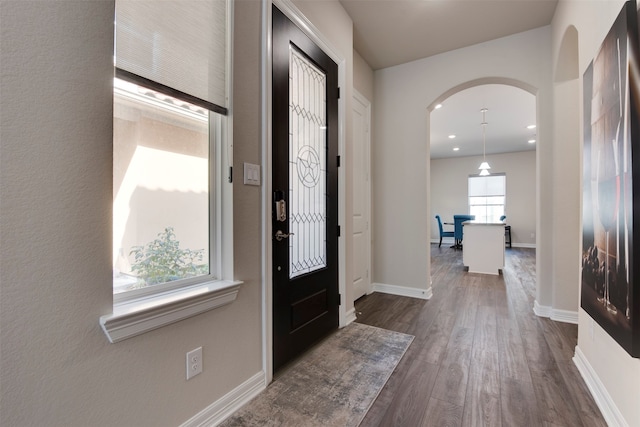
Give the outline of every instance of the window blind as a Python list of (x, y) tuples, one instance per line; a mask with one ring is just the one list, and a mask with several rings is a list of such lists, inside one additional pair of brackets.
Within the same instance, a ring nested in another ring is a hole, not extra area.
[(468, 196), (471, 197), (498, 196), (505, 196), (505, 190), (506, 176), (503, 174), (493, 174), (488, 176), (470, 176), (468, 182)]
[(206, 103), (205, 107), (226, 115), (227, 109), (226, 41), (227, 35), (227, 0), (116, 0), (116, 9), (115, 60), (117, 69), (143, 78), (191, 96)]

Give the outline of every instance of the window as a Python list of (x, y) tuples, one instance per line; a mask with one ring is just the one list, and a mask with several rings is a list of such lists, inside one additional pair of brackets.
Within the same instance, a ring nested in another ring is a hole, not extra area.
[(236, 297), (240, 283), (232, 280), (232, 238), (222, 229), (232, 229), (232, 188), (225, 174), (231, 166), (230, 143), (227, 130), (231, 120), (227, 115), (229, 92), (230, 0), (117, 0), (115, 10), (115, 58), (113, 142), (113, 313), (100, 318), (100, 324), (112, 343), (232, 302)]
[(215, 251), (211, 251), (211, 232), (216, 224), (210, 201), (215, 183), (209, 179), (216, 176), (214, 153), (220, 120), (219, 115), (178, 98), (126, 81), (115, 79), (114, 90), (113, 156), (114, 202), (113, 208), (114, 292), (121, 300), (123, 292), (135, 296), (149, 294), (160, 289), (174, 288), (196, 278), (213, 278)]
[(469, 214), (475, 215), (476, 221), (489, 222), (498, 222), (501, 216), (505, 214), (506, 190), (506, 174), (492, 174), (488, 176), (479, 176), (477, 175), (469, 176), (468, 181)]

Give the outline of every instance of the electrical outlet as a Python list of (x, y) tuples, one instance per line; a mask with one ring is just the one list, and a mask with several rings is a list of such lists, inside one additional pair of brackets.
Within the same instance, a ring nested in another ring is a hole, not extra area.
[(203, 347), (199, 347), (189, 352), (186, 355), (186, 379), (188, 380), (193, 377), (201, 373), (203, 369), (202, 348)]

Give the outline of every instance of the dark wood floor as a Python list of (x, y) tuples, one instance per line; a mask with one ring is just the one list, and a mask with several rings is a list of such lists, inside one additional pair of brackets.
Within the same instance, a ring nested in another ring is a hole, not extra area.
[(507, 248), (506, 265), (501, 276), (466, 273), (462, 264), (461, 252), (432, 244), (433, 297), (428, 301), (377, 293), (362, 298), (355, 303), (358, 322), (414, 335), (414, 341), (360, 426), (524, 426), (607, 426), (572, 360), (577, 340), (577, 326), (537, 317), (532, 310), (535, 294), (535, 251), (531, 249)]

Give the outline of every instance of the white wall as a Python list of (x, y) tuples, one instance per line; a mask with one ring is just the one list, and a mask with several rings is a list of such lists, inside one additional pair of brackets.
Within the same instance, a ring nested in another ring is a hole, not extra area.
[[(0, 315), (1, 377), (0, 426), (142, 426), (179, 425), (262, 369), (261, 349), (260, 222), (260, 193), (255, 188), (234, 184), (235, 277), (244, 281), (235, 303), (112, 345), (99, 327), (98, 318), (112, 311), (111, 239), (112, 155), (113, 1), (81, 1), (32, 2), (0, 1), (0, 91), (0, 137), (2, 154), (0, 158)], [(236, 141), (236, 166), (244, 161), (259, 162), (259, 77), (260, 5), (258, 1), (236, 2), (235, 30), (243, 35), (235, 40), (236, 79), (234, 112)], [(185, 381), (185, 352), (199, 346), (204, 346), (204, 372), (190, 381)]]
[[(578, 52), (574, 53), (578, 61), (578, 80), (555, 79), (555, 134), (564, 138), (557, 140), (555, 170), (557, 175), (562, 178), (562, 186), (558, 185), (556, 200), (564, 200), (561, 208), (567, 218), (581, 219), (580, 197), (582, 190), (581, 174), (582, 152), (582, 76), (621, 9), (623, 1), (560, 1), (552, 25), (553, 32), (552, 45), (555, 70), (562, 69), (558, 66), (566, 55), (561, 48), (567, 30), (578, 32)], [(640, 425), (640, 360), (632, 358), (581, 308), (579, 314), (578, 354), (582, 354), (593, 373), (603, 388), (598, 390), (600, 397), (606, 397), (604, 411), (610, 425)], [(555, 275), (579, 290), (581, 228), (570, 227), (569, 232), (569, 246), (564, 247), (566, 253), (558, 253), (567, 270)], [(559, 217), (554, 227), (559, 229), (566, 226)], [(560, 147), (561, 140), (568, 142)], [(567, 121), (567, 111), (571, 117)], [(574, 304), (580, 303), (577, 297)]]
[[(550, 27), (544, 27), (375, 72), (375, 97), (373, 157), (374, 217), (375, 240), (373, 281), (384, 283), (425, 289), (428, 285), (430, 227), (435, 225), (432, 220), (429, 202), (429, 136), (427, 107), (452, 88), (470, 81), (490, 77), (516, 80), (537, 90), (537, 116), (538, 120), (537, 169), (544, 171), (538, 187), (537, 204), (540, 214), (537, 218), (539, 234), (536, 243), (538, 254), (537, 266), (539, 284), (551, 284), (551, 229), (542, 229), (539, 224), (551, 224), (552, 179), (551, 132), (552, 104), (550, 50)], [(544, 287), (539, 295), (551, 301), (551, 290)]]
[[(493, 173), (506, 173), (506, 209), (507, 221), (511, 226), (511, 237), (514, 246), (535, 247), (535, 242), (536, 222), (535, 196), (536, 192), (536, 151), (524, 151), (526, 152), (509, 153), (487, 156)], [(477, 168), (482, 160), (482, 155), (456, 158), (436, 159), (431, 159), (430, 203), (431, 241), (439, 241), (439, 231), (435, 215), (439, 214), (443, 222), (453, 222), (453, 214), (465, 214), (469, 213), (468, 202), (468, 175), (477, 173)]]

